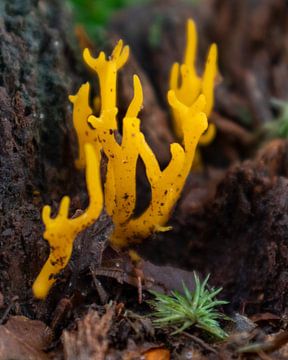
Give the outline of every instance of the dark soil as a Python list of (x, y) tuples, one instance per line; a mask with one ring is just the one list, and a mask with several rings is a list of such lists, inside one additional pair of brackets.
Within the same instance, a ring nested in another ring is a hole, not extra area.
[[(121, 37), (132, 49), (128, 65), (122, 70), (119, 87), (120, 114), (124, 112), (132, 96), (132, 74), (137, 73), (141, 78), (145, 100), (141, 120), (144, 133), (163, 167), (169, 159), (169, 144), (174, 138), (166, 105), (169, 72), (172, 62), (181, 60), (185, 41), (185, 25), (187, 17), (195, 18), (199, 31), (199, 70), (203, 64), (209, 44), (215, 41), (219, 47), (219, 67), (222, 79), (217, 88), (215, 110), (211, 117), (218, 129), (215, 142), (201, 151), (205, 165), (201, 172), (192, 172), (170, 222), (173, 227), (172, 231), (153, 236), (137, 247), (143, 258), (144, 277), (154, 277), (154, 284), (145, 283), (143, 288), (156, 287), (163, 291), (178, 288), (183, 279), (193, 289), (192, 272), (196, 269), (202, 277), (211, 273), (210, 285), (224, 287), (220, 296), (231, 303), (223, 310), (236, 319), (229, 340), (223, 344), (213, 345), (208, 337), (196, 331), (173, 337), (165, 330), (156, 330), (146, 315), (150, 310), (146, 303), (138, 304), (137, 280), (134, 268), (125, 252), (117, 253), (106, 246), (112, 222), (105, 214), (86, 232), (78, 237), (72, 260), (44, 303), (33, 299), (31, 286), (48, 253), (48, 246), (42, 238), (43, 227), (40, 217), (42, 205), (48, 203), (56, 209), (61, 197), (66, 194), (72, 197), (72, 212), (85, 206), (85, 193), (82, 173), (78, 173), (73, 165), (77, 149), (71, 118), (71, 107), (67, 97), (90, 77), (82, 65), (80, 46), (84, 40), (74, 35), (72, 18), (65, 4), (56, 0), (2, 0), (0, 7), (0, 210), (0, 359), (141, 359), (168, 359), (167, 350), (174, 359), (204, 359), (287, 358), (287, 344), (288, 246), (288, 144), (286, 140), (265, 141), (263, 125), (275, 117), (270, 98), (288, 99), (288, 46), (288, 8), (285, 0), (222, 0), (202, 1), (194, 8), (186, 2), (172, 1), (156, 1), (152, 4), (123, 10), (112, 19), (109, 25), (108, 44)], [(139, 163), (139, 202), (148, 201), (145, 178)], [(260, 345), (248, 355), (239, 354), (236, 350), (254, 341)], [(112, 307), (106, 306), (109, 300), (116, 301)], [(144, 291), (144, 300), (151, 296)], [(100, 51), (94, 43), (95, 52)]]

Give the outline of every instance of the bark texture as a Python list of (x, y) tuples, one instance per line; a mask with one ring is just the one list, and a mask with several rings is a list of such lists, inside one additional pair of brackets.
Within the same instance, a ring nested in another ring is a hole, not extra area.
[(72, 22), (67, 17), (69, 13), (62, 1), (20, 0), (2, 0), (0, 6), (0, 162), (0, 212), (0, 290), (4, 295), (7, 304), (16, 294), (25, 305), (24, 313), (28, 313), (27, 300), (31, 300), (31, 284), (47, 255), (48, 247), (41, 238), (42, 228), (40, 218), (40, 211), (42, 204), (55, 196), (58, 202), (63, 193), (64, 186), (67, 193), (71, 187), (67, 180), (73, 171), (72, 151), (69, 139), (73, 135), (71, 131), (71, 107), (68, 100), (68, 94), (72, 94), (80, 83), (79, 75), (82, 71), (77, 64), (81, 64), (75, 55)]

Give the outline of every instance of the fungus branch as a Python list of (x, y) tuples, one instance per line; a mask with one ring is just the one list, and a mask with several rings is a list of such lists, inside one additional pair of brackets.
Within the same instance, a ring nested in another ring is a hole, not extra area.
[(71, 256), (74, 240), (79, 233), (93, 223), (99, 217), (103, 204), (103, 198), (101, 184), (99, 162), (99, 158), (90, 144), (85, 144), (85, 151), (87, 164), (86, 169), (86, 180), (89, 198), (89, 206), (81, 215), (75, 218), (68, 218), (70, 200), (68, 196), (63, 197), (61, 201), (58, 214), (55, 218), (51, 218), (51, 207), (46, 205), (43, 209), (42, 213), (42, 217), (45, 227), (44, 237), (48, 242), (50, 246), (50, 253), (49, 257), (35, 281), (33, 285), (33, 292), (35, 296), (40, 299), (44, 299), (47, 295), (50, 289), (56, 280), (55, 276), (66, 266)]
[[(129, 54), (129, 47), (127, 46), (123, 47), (123, 42), (121, 39), (115, 47), (110, 57), (107, 60), (104, 52), (101, 52), (97, 58), (92, 57), (88, 49), (84, 49), (83, 56), (84, 60), (89, 67), (96, 73), (99, 79), (100, 95), (100, 117), (105, 119), (105, 128), (110, 129), (117, 130), (117, 121), (116, 117), (118, 110), (116, 104), (116, 92), (117, 74), (118, 70), (122, 68), (127, 61)], [(93, 113), (89, 104), (90, 87), (88, 82), (80, 87), (77, 94), (69, 97), (74, 106), (73, 111), (73, 123), (77, 134), (79, 151), (79, 155), (76, 161), (76, 166), (79, 170), (85, 168), (84, 146), (86, 142), (93, 143), (97, 148), (97, 140), (95, 132), (88, 123), (88, 117)]]
[[(171, 70), (170, 81), (170, 89), (174, 91), (177, 99), (187, 106), (190, 107), (201, 93), (206, 97), (206, 103), (204, 111), (208, 118), (210, 114), (214, 103), (214, 83), (217, 72), (217, 48), (215, 44), (212, 44), (209, 50), (205, 66), (205, 69), (202, 77), (198, 76), (196, 70), (197, 31), (194, 21), (190, 19), (187, 23), (187, 37), (186, 46), (183, 64), (174, 63)], [(199, 144), (203, 145), (207, 145), (214, 139), (216, 131), (214, 124), (210, 123), (206, 133), (201, 136)], [(181, 120), (178, 113), (175, 109), (172, 109), (174, 129), (179, 139), (182, 139), (183, 135)]]
[(111, 240), (118, 246), (137, 241), (147, 237), (156, 231), (164, 231), (170, 228), (165, 227), (169, 219), (171, 212), (179, 197), (184, 186), (192, 165), (197, 145), (200, 137), (207, 128), (207, 119), (205, 113), (201, 112), (205, 105), (205, 98), (202, 94), (190, 108), (186, 106), (176, 99), (175, 93), (171, 91), (168, 96), (169, 103), (179, 115), (183, 128), (183, 147), (179, 144), (175, 143), (171, 144), (170, 148), (171, 154), (171, 160), (165, 169), (161, 171), (157, 160), (153, 152), (147, 143), (143, 134), (138, 132), (138, 148), (139, 154), (145, 164), (147, 177), (151, 187), (152, 196), (150, 204), (143, 214), (136, 218), (131, 218), (125, 223), (115, 224), (115, 229)]

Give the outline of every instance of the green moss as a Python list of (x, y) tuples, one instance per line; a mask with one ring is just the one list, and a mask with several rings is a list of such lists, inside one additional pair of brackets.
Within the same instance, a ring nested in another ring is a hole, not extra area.
[(194, 292), (190, 292), (183, 282), (183, 295), (176, 291), (172, 291), (170, 295), (165, 295), (154, 291), (150, 291), (156, 298), (148, 303), (154, 308), (154, 312), (152, 315), (154, 325), (161, 328), (168, 327), (174, 328), (174, 331), (171, 335), (180, 333), (193, 326), (199, 328), (220, 340), (224, 340), (228, 335), (220, 326), (219, 321), (221, 319), (228, 319), (225, 315), (219, 312), (216, 308), (227, 303), (226, 301), (214, 299), (223, 289), (208, 289), (207, 283), (209, 278), (209, 274), (202, 283), (194, 272), (195, 288)]
[(75, 16), (76, 22), (84, 26), (90, 36), (103, 37), (104, 28), (110, 18), (116, 11), (129, 6), (138, 4), (142, 3), (146, 3), (150, 0), (107, 0), (103, 1), (91, 0), (67, 0), (72, 6)]
[(156, 48), (160, 45), (161, 41), (162, 33), (162, 28), (164, 20), (164, 17), (160, 15), (157, 15), (155, 19), (149, 30), (148, 36), (148, 40), (150, 45), (152, 48)]

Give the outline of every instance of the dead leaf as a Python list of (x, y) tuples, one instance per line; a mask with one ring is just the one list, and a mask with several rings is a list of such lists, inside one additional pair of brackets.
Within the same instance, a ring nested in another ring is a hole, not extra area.
[(160, 348), (156, 348), (158, 349), (153, 349), (148, 351), (144, 354), (145, 356), (145, 360), (170, 360), (170, 351), (166, 349)]
[(176, 290), (183, 294), (183, 287), (182, 282), (184, 282), (188, 289), (192, 292), (195, 288), (193, 272), (184, 270), (179, 268), (167, 265), (155, 265), (149, 261), (143, 260), (139, 263), (137, 269), (133, 264), (127, 253), (121, 253), (117, 252), (108, 246), (103, 253), (102, 263), (101, 266), (93, 269), (94, 275), (97, 276), (115, 278), (120, 284), (127, 283), (133, 286), (138, 287), (139, 286), (136, 269), (139, 270), (143, 273), (143, 289), (148, 290), (152, 290), (164, 293), (170, 292), (172, 290)]
[(49, 358), (43, 350), (48, 347), (52, 339), (52, 332), (43, 322), (36, 320), (31, 320), (23, 316), (15, 316), (10, 318), (6, 324), (0, 326), (0, 360), (16, 359), (19, 360), (45, 360)]
[(93, 360), (104, 360), (107, 352), (109, 343), (108, 340), (107, 335), (110, 328), (114, 311), (114, 307), (108, 309), (106, 313), (100, 318), (96, 310), (90, 310), (84, 318), (78, 322), (78, 327), (76, 331), (64, 331), (63, 334), (62, 340), (64, 348), (64, 355), (66, 360), (82, 360), (86, 359)]
[[(146, 282), (143, 287), (145, 288), (160, 292), (168, 293), (172, 290), (176, 290), (181, 293), (183, 293), (183, 282), (190, 291), (194, 291), (195, 287), (195, 282), (194, 277), (192, 271), (188, 271), (175, 267), (167, 265), (156, 265), (148, 261), (143, 260), (142, 262), (144, 277), (145, 275)], [(149, 285), (149, 278), (152, 281)]]

